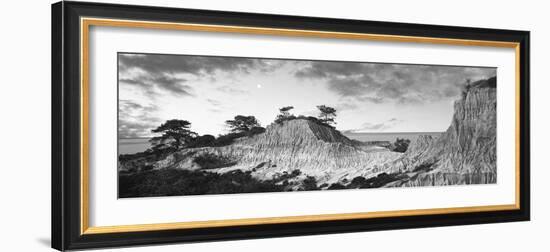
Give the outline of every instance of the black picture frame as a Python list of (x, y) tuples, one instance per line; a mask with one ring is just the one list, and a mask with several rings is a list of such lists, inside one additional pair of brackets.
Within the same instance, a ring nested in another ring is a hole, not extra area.
[[(59, 2), (52, 5), (52, 128), (52, 184), (51, 219), (52, 247), (59, 250), (65, 250), (164, 243), (243, 239), (352, 232), (474, 224), (519, 221), (528, 221), (530, 217), (530, 142), (529, 43), (530, 35), (528, 31), (505, 30), (416, 24), (277, 15), (141, 6), (94, 3), (68, 2)], [(81, 142), (80, 77), (80, 17), (96, 17), (135, 20), (146, 20), (162, 22), (175, 22), (306, 30), (409, 36), (474, 40), (487, 40), (519, 43), (519, 79), (520, 83), (519, 94), (519, 209), (511, 210), (389, 217), (379, 218), (301, 222), (278, 224), (246, 225), (223, 227), (108, 233), (102, 234), (81, 234), (81, 172), (79, 168), (82, 158), (80, 150)]]

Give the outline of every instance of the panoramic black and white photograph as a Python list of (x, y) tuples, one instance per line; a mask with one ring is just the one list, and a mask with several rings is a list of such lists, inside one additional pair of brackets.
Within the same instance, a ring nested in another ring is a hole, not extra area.
[(497, 182), (496, 151), (496, 67), (404, 64), (391, 63), (254, 58), (217, 56), (118, 53), (118, 198), (125, 198), (216, 194), (383, 188), (493, 184)]

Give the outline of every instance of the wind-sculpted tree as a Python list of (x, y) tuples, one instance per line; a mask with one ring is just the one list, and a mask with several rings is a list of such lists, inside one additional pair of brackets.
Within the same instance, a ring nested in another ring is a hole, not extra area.
[(280, 114), (278, 114), (275, 120), (276, 123), (280, 123), (284, 121), (293, 119), (296, 117), (289, 112), (289, 111), (293, 109), (295, 107), (291, 106), (284, 106), (286, 107), (279, 108), (279, 110)]
[(162, 135), (157, 137), (153, 137), (150, 141), (155, 145), (164, 145), (167, 141), (169, 146), (179, 149), (191, 141), (198, 136), (198, 134), (190, 130), (191, 124), (189, 121), (184, 120), (172, 119), (173, 120), (168, 120), (155, 129), (152, 130), (153, 133), (162, 133)]
[(236, 115), (233, 120), (228, 120), (224, 123), (229, 127), (231, 132), (234, 133), (243, 133), (248, 132), (254, 128), (260, 128), (261, 126), (258, 121), (254, 116), (250, 116)]
[(335, 120), (334, 120), (336, 116), (336, 109), (333, 108), (328, 106), (322, 105), (317, 106), (317, 107), (319, 110), (320, 111), (319, 120), (324, 123), (328, 125), (336, 124)]
[(291, 115), (289, 111), (295, 108), (292, 106), (286, 106), (284, 107), (283, 107), (279, 109), (280, 113), (281, 116), (285, 117), (289, 117)]

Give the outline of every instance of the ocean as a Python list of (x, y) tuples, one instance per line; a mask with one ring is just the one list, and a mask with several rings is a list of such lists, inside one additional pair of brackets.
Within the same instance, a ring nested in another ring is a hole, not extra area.
[(151, 147), (150, 143), (148, 138), (120, 138), (122, 139), (118, 139), (118, 147), (119, 155), (122, 154), (133, 154), (138, 152), (142, 152), (146, 150)]
[(347, 132), (342, 134), (349, 138), (356, 140), (365, 142), (372, 141), (387, 141), (394, 142), (398, 138), (411, 140), (413, 143), (419, 135), (425, 135), (438, 136), (443, 132), (401, 132), (367, 133), (349, 133)]
[[(394, 142), (398, 138), (404, 138), (413, 141), (420, 135), (427, 135), (438, 136), (443, 132), (390, 132), (388, 133), (342, 133), (348, 138), (360, 141), (387, 141)], [(127, 139), (119, 139), (118, 148), (120, 154), (131, 154), (144, 151), (151, 147), (149, 142), (147, 138), (134, 138), (130, 139), (126, 138)]]

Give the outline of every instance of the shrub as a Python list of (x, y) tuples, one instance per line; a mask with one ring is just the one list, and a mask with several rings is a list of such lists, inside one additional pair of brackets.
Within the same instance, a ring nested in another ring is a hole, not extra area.
[(302, 182), (302, 186), (303, 190), (307, 191), (314, 190), (319, 190), (318, 186), (317, 188), (317, 183), (315, 177), (309, 176), (307, 176)]
[(282, 173), (283, 174), (278, 173), (273, 176), (273, 181), (277, 183), (278, 182), (286, 180), (297, 177), (297, 176), (301, 175), (301, 171), (298, 169), (294, 169), (290, 174), (287, 172), (286, 171)]
[(336, 190), (345, 189), (347, 188), (343, 185), (338, 183), (334, 183), (332, 184), (326, 189), (331, 190)]
[(278, 124), (280, 124), (286, 121), (288, 121), (292, 120), (297, 119), (297, 117), (293, 115), (288, 115), (290, 116), (284, 116), (286, 117), (279, 116), (276, 118), (274, 122)]
[(384, 172), (379, 174), (375, 177), (370, 178), (365, 180), (363, 184), (359, 187), (362, 188), (378, 188), (383, 186), (389, 183), (400, 179), (400, 176), (397, 174), (388, 174)]
[(210, 146), (218, 147), (225, 146), (229, 145), (233, 143), (235, 139), (247, 136), (250, 137), (254, 135), (264, 133), (266, 129), (262, 127), (254, 127), (249, 130), (244, 132), (233, 133), (229, 133), (224, 135), (220, 135), (214, 140)]
[(213, 146), (214, 143), (216, 139), (214, 136), (210, 135), (202, 135), (204, 136), (199, 136), (192, 140), (186, 147), (191, 148), (206, 147)]
[(205, 153), (203, 154), (198, 156), (193, 159), (193, 163), (194, 162), (199, 165), (202, 169), (210, 169), (221, 168), (235, 165), (237, 163), (226, 157), (210, 153)]
[(248, 131), (246, 133), (247, 136), (252, 136), (258, 134), (264, 133), (266, 130), (265, 128), (261, 127), (254, 127), (252, 128)]
[(409, 145), (411, 141), (408, 139), (403, 139), (397, 138), (390, 148), (392, 151), (404, 153), (408, 148)]
[(151, 165), (145, 165), (142, 169), (142, 171), (147, 171), (152, 170), (155, 168)]
[(358, 176), (354, 178), (347, 187), (350, 188), (359, 188), (365, 184), (366, 184), (367, 179), (361, 176)]
[(162, 170), (156, 170), (140, 173), (119, 176), (119, 197), (124, 198), (135, 197), (158, 196), (187, 195), (217, 194), (240, 193), (269, 192), (284, 191), (284, 186), (275, 184), (272, 180), (262, 181), (256, 179), (251, 176), (250, 172), (244, 172), (237, 170), (222, 174), (199, 171), (194, 171), (171, 169), (164, 169)]
[(228, 133), (230, 134), (220, 135), (216, 139), (213, 144), (213, 146), (219, 147), (221, 146), (225, 146), (229, 145), (233, 143), (235, 139), (242, 137), (246, 136), (245, 135), (244, 133)]
[[(341, 184), (333, 184), (327, 189), (347, 189), (370, 188), (378, 188), (383, 186), (391, 182), (396, 181), (402, 179), (405, 175), (393, 174), (381, 173), (376, 176), (367, 179), (361, 176), (358, 176), (352, 179), (350, 183), (345, 186)], [(345, 183), (344, 181), (341, 182)]]

